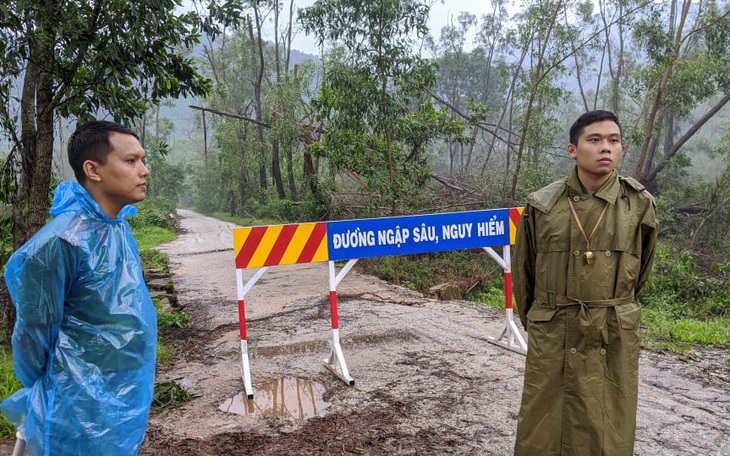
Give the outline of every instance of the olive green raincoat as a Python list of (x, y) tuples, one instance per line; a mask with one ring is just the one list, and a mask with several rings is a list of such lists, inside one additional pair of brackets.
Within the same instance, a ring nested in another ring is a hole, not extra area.
[[(528, 346), (522, 402), (518, 420), (515, 456), (582, 455), (633, 456), (638, 389), (639, 317), (635, 297), (647, 279), (652, 264), (658, 228), (654, 199), (636, 180), (613, 175), (593, 196), (585, 192), (574, 169), (569, 176), (530, 195), (519, 225), (512, 263), (515, 299), (520, 318), (528, 333)], [(586, 259), (587, 243), (572, 214), (568, 198), (572, 201), (578, 218), (590, 242), (591, 262)], [(607, 206), (602, 222), (590, 237), (605, 205)]]

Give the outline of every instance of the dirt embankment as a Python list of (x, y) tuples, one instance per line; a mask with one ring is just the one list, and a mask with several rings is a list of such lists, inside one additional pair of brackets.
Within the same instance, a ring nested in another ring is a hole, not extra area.
[[(193, 329), (180, 334), (181, 354), (173, 365), (159, 370), (158, 381), (178, 379), (185, 387), (199, 391), (200, 396), (181, 407), (152, 418), (142, 455), (318, 455), (322, 454), (509, 455), (513, 449), (525, 357), (487, 342), (488, 337), (498, 335), (504, 320), (503, 312), (463, 301), (437, 301), (352, 271), (338, 286), (340, 335), (344, 357), (355, 384), (348, 386), (324, 367), (331, 333), (327, 264), (270, 268), (246, 296), (253, 402), (242, 398), (243, 389), (232, 243), (233, 225), (181, 210), (183, 234), (174, 242), (161, 247), (169, 256), (178, 297), (193, 321)], [(705, 352), (682, 358), (662, 353), (643, 352), (641, 356), (639, 404), (636, 455), (730, 455), (730, 391), (727, 352)], [(246, 270), (245, 280), (255, 272)]]

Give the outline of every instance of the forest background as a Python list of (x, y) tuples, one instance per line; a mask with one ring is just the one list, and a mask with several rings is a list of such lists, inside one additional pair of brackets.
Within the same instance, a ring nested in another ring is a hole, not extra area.
[[(4, 138), (1, 146), (0, 265), (47, 221), (52, 189), (59, 180), (72, 177), (65, 158), (65, 141), (77, 122), (99, 117), (127, 123), (140, 132), (151, 171), (148, 197), (135, 224), (171, 226), (167, 215), (178, 206), (247, 223), (261, 224), (451, 212), (523, 205), (528, 193), (564, 176), (573, 164), (566, 154), (567, 128), (584, 110), (607, 109), (618, 113), (622, 122), (624, 155), (617, 169), (640, 180), (656, 197), (661, 228), (655, 273), (641, 297), (646, 346), (683, 350), (698, 344), (725, 349), (730, 345), (730, 169), (730, 4), (726, 1), (546, 0), (490, 1), (490, 12), (479, 17), (463, 12), (441, 30), (428, 30), (429, 3), (413, 0), (319, 0), (299, 9), (296, 1), (203, 0), (183, 3), (177, 0), (43, 0), (32, 2), (16, 0), (0, 4), (0, 121)], [(483, 253), (467, 251), (361, 261), (361, 269), (425, 293), (441, 281), (456, 284), (467, 299), (504, 306), (502, 274)], [(0, 281), (0, 333), (6, 346), (15, 316), (4, 283)], [(291, 47), (296, 34), (305, 34), (319, 45), (319, 56), (304, 55)]]

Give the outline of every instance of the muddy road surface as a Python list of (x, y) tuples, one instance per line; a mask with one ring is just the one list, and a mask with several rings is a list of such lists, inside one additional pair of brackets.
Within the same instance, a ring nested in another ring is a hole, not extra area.
[[(524, 356), (489, 343), (487, 338), (498, 335), (504, 320), (503, 311), (464, 301), (438, 301), (353, 271), (338, 285), (340, 338), (344, 357), (355, 385), (349, 386), (325, 367), (331, 333), (327, 264), (271, 267), (246, 296), (248, 338), (254, 400), (246, 400), (243, 389), (232, 233), (234, 225), (180, 210), (182, 235), (160, 248), (170, 256), (170, 266), (179, 301), (192, 320), (192, 328), (176, 333), (180, 353), (171, 365), (159, 368), (157, 382), (173, 380), (199, 395), (186, 404), (152, 417), (141, 455), (511, 455), (523, 378)], [(681, 356), (645, 351), (641, 355), (636, 455), (730, 455), (730, 389), (727, 352), (705, 351)], [(245, 270), (245, 280), (256, 270)]]

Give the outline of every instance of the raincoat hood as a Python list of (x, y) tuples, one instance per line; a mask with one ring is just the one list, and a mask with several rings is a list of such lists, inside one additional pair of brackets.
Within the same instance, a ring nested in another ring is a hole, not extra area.
[(138, 212), (136, 207), (132, 205), (124, 206), (115, 220), (109, 219), (101, 208), (91, 197), (84, 187), (77, 183), (72, 181), (63, 181), (57, 186), (49, 213), (53, 218), (67, 212), (76, 213), (83, 213), (92, 218), (107, 222), (116, 223), (121, 223), (126, 216), (136, 216)]

